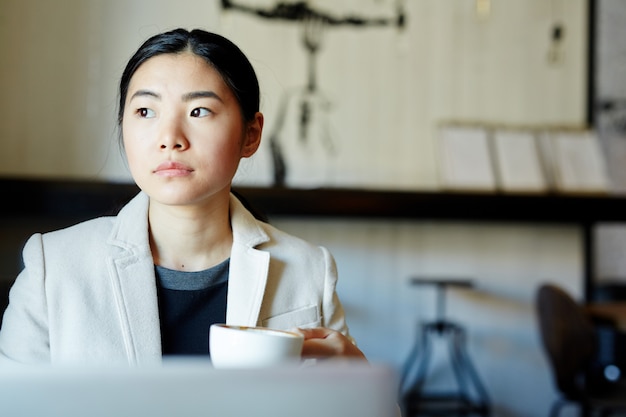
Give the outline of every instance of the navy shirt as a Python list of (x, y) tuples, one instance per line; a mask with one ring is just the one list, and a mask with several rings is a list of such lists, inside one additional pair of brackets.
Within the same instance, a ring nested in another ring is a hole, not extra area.
[(226, 319), (226, 308), (229, 259), (218, 265), (204, 271), (192, 272), (185, 272), (172, 270), (155, 265), (160, 320), (162, 351), (162, 355), (209, 355), (209, 328), (212, 323), (224, 323)]

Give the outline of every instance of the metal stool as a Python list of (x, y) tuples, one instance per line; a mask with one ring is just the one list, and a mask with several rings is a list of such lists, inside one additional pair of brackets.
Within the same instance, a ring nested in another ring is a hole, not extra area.
[[(455, 279), (429, 279), (413, 278), (410, 282), (414, 285), (435, 285), (437, 292), (437, 316), (435, 322), (421, 323), (421, 342), (417, 341), (404, 365), (400, 385), (401, 391), (409, 383), (408, 379), (413, 369), (417, 366), (417, 371), (413, 384), (402, 395), (403, 416), (407, 417), (416, 416), (490, 416), (490, 407), (487, 393), (466, 350), (466, 332), (461, 326), (445, 319), (445, 290), (450, 286), (469, 288), (473, 286), (471, 280)], [(441, 338), (448, 342), (449, 348), (449, 357), (457, 386), (457, 390), (437, 392), (425, 392), (424, 387), (432, 351), (432, 342), (435, 337)]]

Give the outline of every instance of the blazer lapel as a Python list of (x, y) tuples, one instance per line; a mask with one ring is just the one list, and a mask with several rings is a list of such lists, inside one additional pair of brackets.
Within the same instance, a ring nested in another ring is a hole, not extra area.
[(162, 359), (159, 316), (154, 267), (148, 240), (148, 197), (141, 193), (119, 212), (116, 225), (111, 235), (110, 243), (113, 245), (109, 259), (109, 273), (116, 301), (116, 307), (130, 364), (156, 362)]
[(232, 250), (229, 277), (226, 321), (230, 324), (249, 326), (256, 326), (266, 284), (269, 265), (269, 253), (234, 244)]
[(251, 326), (256, 326), (265, 290), (268, 275), (270, 260), (270, 253), (254, 248), (260, 244), (268, 241), (269, 237), (259, 226), (253, 216), (243, 206), (236, 197), (231, 196), (231, 222), (233, 233), (233, 244), (231, 255), (228, 290), (226, 323), (238, 325)]

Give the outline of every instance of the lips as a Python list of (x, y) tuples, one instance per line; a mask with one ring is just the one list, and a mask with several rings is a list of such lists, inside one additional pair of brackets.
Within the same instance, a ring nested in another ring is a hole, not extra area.
[(155, 169), (154, 173), (158, 175), (170, 177), (181, 176), (187, 176), (193, 172), (192, 168), (184, 164), (177, 162), (171, 161), (167, 161), (162, 163)]

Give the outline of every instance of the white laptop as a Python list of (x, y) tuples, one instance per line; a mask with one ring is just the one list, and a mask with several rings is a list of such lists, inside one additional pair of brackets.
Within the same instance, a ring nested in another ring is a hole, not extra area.
[(208, 361), (184, 360), (167, 362), (157, 367), (101, 367), (97, 368), (81, 367), (12, 367), (0, 369), (0, 414), (4, 417), (170, 417), (205, 416), (228, 417), (388, 417), (399, 415), (396, 401), (397, 387), (395, 373), (386, 366), (332, 364), (283, 368), (238, 370), (213, 369)]

